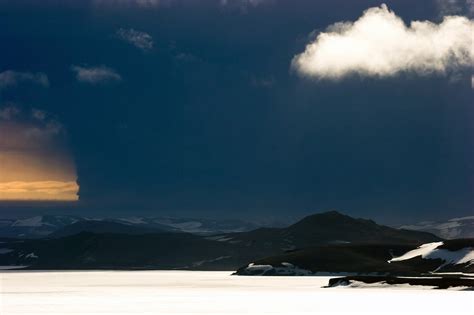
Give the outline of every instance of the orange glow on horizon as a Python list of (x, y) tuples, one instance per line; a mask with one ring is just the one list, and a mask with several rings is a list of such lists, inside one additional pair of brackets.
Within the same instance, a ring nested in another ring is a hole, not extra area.
[(16, 107), (7, 107), (0, 110), (0, 150), (0, 201), (77, 201), (79, 188), (76, 179), (76, 168), (74, 159), (67, 145), (67, 134), (64, 127), (47, 113), (39, 110), (26, 111)]
[(79, 187), (75, 181), (69, 181), (65, 182), (59, 181), (34, 181), (30, 182), (18, 181), (12, 181), (10, 182), (0, 182), (0, 200), (6, 200), (10, 201), (21, 200), (38, 200), (71, 201), (78, 201), (78, 194)]

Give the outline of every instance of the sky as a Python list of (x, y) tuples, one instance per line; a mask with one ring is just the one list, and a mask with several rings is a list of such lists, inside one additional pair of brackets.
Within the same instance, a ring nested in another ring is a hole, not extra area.
[(474, 202), (473, 149), (474, 131), (472, 38), (474, 5), (472, 0), (386, 1), (181, 0), (106, 0), (66, 1), (0, 0), (0, 216), (10, 217), (57, 212), (88, 215), (178, 215), (234, 218), (297, 217), (310, 213), (336, 209), (354, 216), (373, 218), (383, 222), (404, 222), (472, 215)]

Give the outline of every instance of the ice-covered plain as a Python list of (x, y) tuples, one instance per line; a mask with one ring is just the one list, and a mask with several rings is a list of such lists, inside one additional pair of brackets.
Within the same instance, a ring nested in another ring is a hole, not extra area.
[(229, 272), (167, 271), (131, 271), (45, 272), (6, 271), (0, 274), (0, 314), (5, 315), (21, 314), (26, 315), (108, 314), (112, 315), (129, 314), (146, 314), (150, 315), (185, 314), (215, 315), (264, 314), (398, 314), (474, 314), (474, 292), (438, 290), (425, 290), (418, 288), (321, 288), (328, 283), (329, 277), (253, 277), (231, 276)]

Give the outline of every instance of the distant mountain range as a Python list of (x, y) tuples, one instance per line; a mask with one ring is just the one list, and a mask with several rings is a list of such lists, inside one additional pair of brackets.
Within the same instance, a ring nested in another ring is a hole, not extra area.
[(412, 225), (404, 225), (399, 228), (412, 230), (423, 231), (435, 234), (445, 239), (466, 238), (474, 238), (474, 216), (469, 216), (467, 217), (454, 218), (446, 221), (427, 221)]
[(0, 219), (0, 237), (25, 238), (39, 238), (44, 237), (59, 229), (85, 219), (77, 216), (68, 216), (47, 215), (43, 216), (38, 216), (15, 220), (13, 219)]
[[(285, 226), (281, 221), (271, 220), (259, 222), (251, 222), (242, 220), (189, 218), (165, 217), (144, 217), (102, 218), (84, 217), (69, 215), (44, 215), (18, 219), (0, 219), (0, 237), (23, 238), (41, 238), (50, 236), (57, 237), (71, 235), (81, 232), (101, 232), (135, 234), (155, 232), (182, 232), (203, 235), (221, 234), (252, 231), (259, 228), (278, 227)], [(465, 217), (455, 218), (445, 221), (426, 221), (415, 224), (397, 226), (398, 229), (402, 229), (432, 233), (444, 239), (469, 238), (474, 238), (474, 215)], [(271, 233), (271, 230), (264, 230), (255, 233)], [(288, 249), (292, 247), (291, 240), (287, 239)], [(346, 241), (341, 239), (340, 243)], [(306, 220), (312, 217), (308, 216)]]
[[(319, 255), (309, 256), (320, 271), (351, 270), (366, 271), (372, 260), (389, 259), (394, 256), (398, 256), (424, 243), (441, 241), (439, 237), (429, 233), (397, 229), (379, 225), (370, 220), (356, 219), (333, 211), (307, 217), (296, 223), (285, 228), (260, 228), (250, 231), (200, 235), (188, 233), (166, 226), (167, 231), (161, 230), (161, 225), (150, 228), (139, 228), (139, 220), (129, 224), (117, 222), (86, 220), (79, 220), (55, 231), (46, 238), (38, 239), (16, 239), (6, 238), (0, 239), (0, 265), (9, 266), (27, 266), (31, 269), (189, 269), (212, 270), (232, 270), (269, 257), (291, 255), (305, 255), (312, 252), (312, 248), (323, 248)], [(365, 253), (367, 263), (363, 263), (357, 258), (361, 256), (358, 251)], [(346, 257), (341, 264), (333, 263), (337, 257)], [(32, 222), (38, 226), (48, 225), (37, 219)]]
[(15, 220), (13, 219), (0, 219), (0, 237), (21, 238), (41, 238), (50, 236), (54, 237), (72, 235), (82, 231), (87, 232), (101, 232), (133, 234), (138, 234), (148, 232), (184, 232), (204, 235), (208, 234), (249, 231), (270, 224), (282, 224), (272, 221), (257, 223), (248, 222), (241, 220), (219, 220), (187, 218), (159, 217), (152, 218), (146, 217), (104, 218), (95, 218), (75, 216), (57, 215), (44, 215)]

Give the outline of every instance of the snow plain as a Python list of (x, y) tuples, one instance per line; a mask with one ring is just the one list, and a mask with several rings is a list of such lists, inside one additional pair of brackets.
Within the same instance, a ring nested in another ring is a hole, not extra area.
[(406, 253), (400, 257), (396, 257), (388, 261), (389, 263), (392, 262), (408, 260), (418, 256), (420, 256), (424, 259), (442, 259), (445, 263), (441, 266), (438, 269), (448, 264), (468, 264), (470, 265), (474, 263), (474, 249), (469, 247), (463, 248), (456, 251), (452, 251), (444, 249), (439, 249), (439, 247), (443, 245), (443, 242), (435, 242), (431, 243), (426, 243), (415, 249)]
[(418, 288), (321, 288), (328, 283), (329, 277), (256, 277), (230, 276), (230, 272), (166, 271), (134, 271), (46, 272), (6, 271), (0, 273), (0, 314), (5, 315), (21, 314), (26, 315), (110, 314), (116, 315), (129, 314), (166, 315), (170, 314), (193, 315), (241, 315), (289, 314), (293, 315), (308, 314), (386, 314), (391, 315), (398, 314), (474, 314), (474, 291), (423, 290)]

